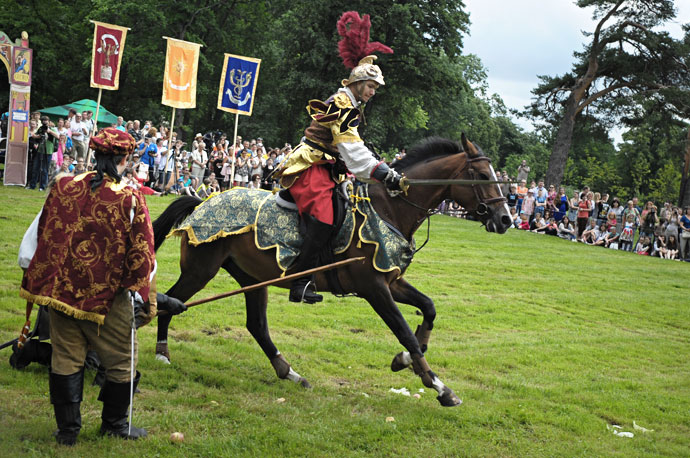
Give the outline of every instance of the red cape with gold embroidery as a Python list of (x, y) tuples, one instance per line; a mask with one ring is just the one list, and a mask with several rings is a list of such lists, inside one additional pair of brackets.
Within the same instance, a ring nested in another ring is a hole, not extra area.
[(47, 199), (39, 221), (37, 250), (24, 276), (20, 296), (35, 303), (52, 307), (78, 319), (83, 319), (103, 324), (116, 294), (121, 288), (137, 291), (146, 299), (155, 262), (154, 239), (150, 217), (143, 195), (121, 182), (116, 184), (108, 175), (94, 192), (89, 187), (94, 172), (58, 179)]

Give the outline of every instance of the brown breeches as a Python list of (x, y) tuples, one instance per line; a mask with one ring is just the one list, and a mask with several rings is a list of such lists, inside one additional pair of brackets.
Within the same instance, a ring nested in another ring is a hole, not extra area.
[[(83, 368), (87, 350), (91, 349), (97, 352), (106, 371), (106, 379), (118, 383), (128, 382), (130, 379), (132, 308), (128, 292), (124, 291), (117, 295), (103, 325), (85, 320), (78, 320), (50, 308), (50, 331), (52, 346), (52, 353), (51, 372), (60, 375), (69, 375), (79, 371)], [(138, 353), (137, 339), (135, 333), (134, 346), (134, 364), (136, 368)]]

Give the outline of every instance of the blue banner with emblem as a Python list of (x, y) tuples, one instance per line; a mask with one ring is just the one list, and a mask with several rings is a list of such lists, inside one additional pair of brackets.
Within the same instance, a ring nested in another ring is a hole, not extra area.
[(220, 83), (217, 108), (228, 112), (250, 116), (252, 112), (255, 97), (261, 59), (239, 56), (226, 53)]

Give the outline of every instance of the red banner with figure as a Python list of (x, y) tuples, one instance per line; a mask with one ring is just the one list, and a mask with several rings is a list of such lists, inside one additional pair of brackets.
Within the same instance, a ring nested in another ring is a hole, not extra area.
[(90, 85), (93, 87), (111, 90), (117, 90), (119, 86), (120, 67), (128, 28), (110, 24), (103, 23), (95, 21), (91, 21), (95, 24), (92, 54), (92, 59), (91, 78)]

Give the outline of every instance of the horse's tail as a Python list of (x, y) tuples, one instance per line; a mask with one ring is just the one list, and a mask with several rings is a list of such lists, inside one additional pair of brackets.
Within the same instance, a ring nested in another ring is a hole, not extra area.
[(203, 200), (197, 197), (191, 196), (184, 196), (173, 201), (153, 223), (155, 250), (157, 250), (164, 242), (168, 233), (172, 228), (180, 224), (185, 218), (191, 214), (194, 210)]

